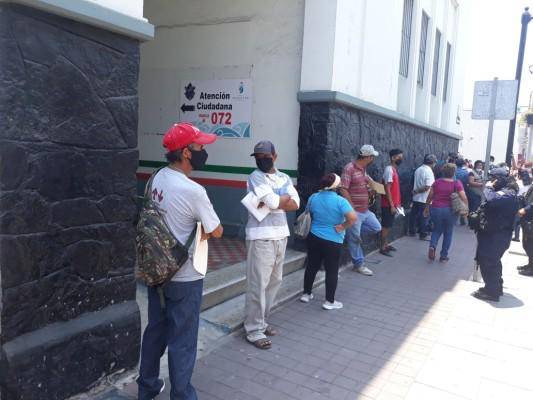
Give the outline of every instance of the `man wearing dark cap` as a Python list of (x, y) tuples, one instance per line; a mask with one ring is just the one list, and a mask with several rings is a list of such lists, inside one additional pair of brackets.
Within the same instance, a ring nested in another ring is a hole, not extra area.
[(382, 209), (381, 222), (382, 227), (381, 236), (381, 244), (380, 253), (387, 256), (392, 257), (391, 252), (397, 250), (392, 246), (388, 244), (388, 236), (399, 208), (401, 207), (401, 196), (399, 176), (397, 169), (403, 160), (403, 151), (399, 149), (392, 149), (389, 153), (391, 164), (384, 169), (383, 179), (386, 194), (382, 195), (381, 204)]
[(266, 319), (269, 314), (282, 280), (285, 252), (289, 235), (286, 212), (295, 211), (299, 208), (300, 200), (289, 176), (276, 169), (274, 165), (277, 159), (275, 147), (271, 142), (265, 140), (256, 144), (252, 155), (255, 159), (257, 168), (249, 177), (247, 183), (247, 190), (255, 195), (260, 203), (260, 207), (267, 207), (270, 211), (266, 217), (260, 221), (250, 213), (246, 229), (247, 257), (247, 285), (244, 326), (247, 340), (260, 349), (269, 349), (272, 343), (268, 336), (273, 336), (277, 333), (275, 329), (267, 324)]
[(437, 161), (436, 155), (428, 154), (424, 158), (423, 163), (420, 167), (416, 169), (414, 176), (414, 182), (411, 214), (409, 217), (409, 234), (414, 237), (418, 232), (420, 240), (426, 240), (429, 230), (428, 224), (429, 218), (424, 217), (424, 210), (429, 192), (435, 180), (433, 170), (433, 168)]
[[(174, 276), (164, 287), (164, 309), (157, 288), (148, 287), (148, 323), (143, 336), (138, 384), (138, 399), (143, 400), (154, 399), (164, 388), (164, 381), (159, 379), (160, 359), (168, 346), (169, 379), (171, 384), (170, 399), (197, 400), (197, 394), (190, 381), (196, 358), (200, 307), (202, 298), (203, 275), (195, 270), (190, 257)], [(203, 167), (208, 155), (203, 146), (213, 143), (217, 139), (216, 135), (201, 132), (193, 125), (186, 123), (179, 123), (173, 125), (164, 136), (163, 140), (168, 166), (157, 172), (152, 182), (152, 198), (158, 205), (171, 232), (180, 243), (185, 244), (188, 238), (197, 226), (197, 222), (201, 222), (203, 240), (222, 237), (223, 229), (204, 188), (189, 178), (192, 171)]]
[(518, 187), (514, 179), (508, 175), (508, 171), (503, 168), (493, 168), (489, 174), (490, 181), (484, 191), (485, 202), (482, 206), (485, 222), (477, 234), (477, 244), (476, 259), (479, 265), (485, 286), (471, 294), (480, 300), (491, 301), (498, 301), (503, 292), (502, 266), (501, 258), (510, 245), (515, 220), (519, 207), (519, 201), (517, 197)]

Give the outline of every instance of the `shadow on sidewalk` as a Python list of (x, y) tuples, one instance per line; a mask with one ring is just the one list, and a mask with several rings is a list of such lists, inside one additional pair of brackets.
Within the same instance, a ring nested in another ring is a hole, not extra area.
[[(448, 264), (427, 261), (427, 242), (405, 236), (394, 244), (399, 249), (391, 259), (375, 253), (369, 257), (369, 265), (376, 275), (367, 278), (348, 269), (341, 274), (336, 298), (344, 303), (344, 310), (325, 312), (320, 307), (323, 300), (323, 286), (315, 291), (315, 300), (308, 305), (293, 301), (274, 313), (270, 321), (281, 330), (270, 351), (258, 350), (246, 343), (240, 333), (226, 339), (223, 345), (198, 362), (193, 381), (202, 399), (305, 399), (309, 398), (352, 399), (370, 399), (388, 393), (391, 399), (403, 399), (429, 353), (449, 313), (455, 306), (455, 297), (449, 295), (459, 282), (467, 281), (471, 278), (476, 237), (466, 228), (457, 226)], [(512, 295), (502, 303), (510, 307), (519, 307), (521, 302)]]
[(500, 302), (488, 302), (489, 304), (495, 308), (505, 309), (506, 308), (515, 308), (522, 307), (524, 306), (524, 302), (510, 293), (505, 293), (505, 295), (501, 297)]
[[(368, 266), (375, 271), (373, 277), (362, 276), (348, 269), (341, 273), (336, 298), (344, 303), (343, 310), (325, 311), (320, 308), (324, 297), (324, 287), (314, 290), (315, 299), (309, 304), (292, 301), (274, 312), (269, 321), (281, 331), (274, 339), (271, 351), (258, 350), (245, 341), (242, 332), (220, 339), (217, 348), (197, 362), (193, 378), (200, 400), (281, 400), (307, 399), (356, 400), (437, 400), (482, 399), (494, 384), (490, 379), (498, 381), (498, 390), (513, 391), (496, 379), (512, 365), (505, 358), (511, 348), (512, 356), (529, 358), (533, 351), (530, 339), (533, 328), (519, 332), (515, 325), (524, 321), (525, 303), (511, 292), (524, 297), (516, 287), (524, 281), (514, 275), (506, 276), (506, 292), (499, 303), (485, 303), (471, 297), (470, 293), (480, 286), (471, 280), (476, 241), (473, 233), (464, 227), (456, 227), (449, 263), (430, 262), (427, 258), (428, 243), (414, 238), (404, 237), (394, 243), (398, 250), (392, 259), (375, 253), (368, 257)], [(134, 398), (134, 387), (129, 386), (130, 392), (119, 398)], [(159, 399), (169, 398), (169, 384)], [(497, 309), (509, 309), (499, 315), (501, 320), (496, 319)], [(482, 377), (480, 370), (486, 371), (490, 378)], [(516, 371), (507, 381), (515, 379)]]

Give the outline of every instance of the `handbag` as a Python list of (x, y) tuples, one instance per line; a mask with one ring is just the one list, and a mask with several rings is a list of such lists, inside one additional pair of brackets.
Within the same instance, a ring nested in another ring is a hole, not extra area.
[(306, 239), (311, 229), (312, 217), (311, 219), (310, 206), (313, 201), (309, 201), (303, 213), (299, 215), (295, 223), (294, 232), (295, 236), (301, 239)]
[(454, 183), (454, 191), (450, 196), (452, 209), (455, 214), (462, 215), (467, 215), (468, 213), (468, 209), (467, 205), (463, 202), (459, 195), (459, 194), (456, 189), (455, 182)]

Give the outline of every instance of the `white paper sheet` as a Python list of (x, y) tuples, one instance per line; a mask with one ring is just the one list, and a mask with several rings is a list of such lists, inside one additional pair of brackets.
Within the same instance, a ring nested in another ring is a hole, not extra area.
[(208, 263), (208, 240), (201, 240), (202, 232), (202, 226), (200, 222), (198, 222), (195, 240), (195, 246), (193, 256), (193, 266), (196, 271), (202, 275), (206, 275)]
[(269, 214), (271, 210), (266, 206), (258, 208), (260, 202), (256, 195), (252, 192), (250, 192), (240, 201), (254, 217), (260, 222)]

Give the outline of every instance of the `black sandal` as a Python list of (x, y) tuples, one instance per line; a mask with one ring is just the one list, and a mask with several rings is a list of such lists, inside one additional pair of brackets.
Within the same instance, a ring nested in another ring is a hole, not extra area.
[(385, 256), (389, 257), (393, 257), (388, 250), (384, 249), (380, 249), (379, 253)]
[(274, 328), (271, 326), (267, 326), (264, 333), (267, 336), (271, 336), (269, 337), (275, 336), (279, 334), (279, 331)]
[(264, 350), (270, 349), (272, 345), (272, 341), (270, 339), (266, 338), (262, 338), (255, 341), (252, 341), (248, 340), (249, 342), (250, 343), (256, 347), (256, 348)]

